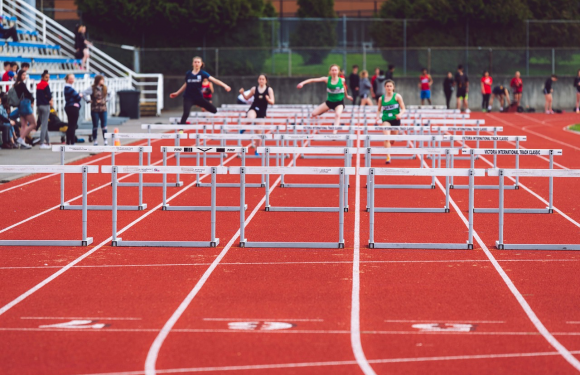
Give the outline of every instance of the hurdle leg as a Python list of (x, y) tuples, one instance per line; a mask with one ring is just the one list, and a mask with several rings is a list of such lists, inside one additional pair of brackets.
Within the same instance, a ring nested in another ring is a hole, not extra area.
[[(60, 209), (64, 209), (65, 204), (64, 200), (65, 180), (65, 174), (61, 172), (60, 181)], [(65, 147), (61, 145), (61, 165), (65, 165)]]
[(374, 186), (375, 188), (374, 179), (375, 177), (374, 173), (374, 169), (370, 168), (368, 176), (368, 185), (369, 195), (368, 193), (369, 201), (368, 205), (369, 215), (369, 248), (374, 248), (374, 216), (375, 212), (374, 197), (375, 191)]
[[(549, 178), (549, 202), (548, 211), (549, 213), (553, 213), (553, 178), (551, 175)], [(553, 151), (550, 151), (549, 168), (551, 171), (553, 168)]]
[(474, 179), (474, 170), (470, 168), (469, 175), (469, 203), (468, 207), (469, 213), (468, 211), (469, 229), (467, 247), (469, 249), (473, 249), (473, 230), (474, 222), (473, 224), (474, 218), (474, 184), (475, 186)]
[[(344, 180), (345, 182), (345, 186), (343, 187), (344, 201), (344, 206), (343, 208), (344, 212), (348, 212), (349, 208), (348, 203), (348, 198), (349, 180), (349, 176), (345, 174)], [(345, 148), (345, 167), (349, 167), (350, 166), (349, 159), (351, 155), (348, 150), (348, 148)]]
[[(497, 154), (494, 153), (493, 158), (493, 167), (496, 168), (497, 168)], [(497, 150), (497, 141), (498, 140), (494, 139), (494, 149)]]
[(345, 206), (344, 196), (345, 184), (345, 178), (346, 176), (344, 168), (343, 170), (342, 168), (339, 177), (339, 235), (338, 248), (344, 248), (344, 213), (346, 209)]
[(240, 247), (245, 247), (245, 241), (246, 243), (245, 234), (245, 178), (245, 167), (240, 168), (240, 243)]
[[(435, 168), (436, 166), (436, 159), (437, 157), (434, 153), (432, 156), (432, 168)], [(433, 174), (431, 184), (432, 189), (435, 189), (435, 178), (436, 178)]]
[[(144, 210), (143, 199), (143, 174), (139, 172), (139, 182), (138, 191), (139, 199), (138, 210)], [(139, 152), (139, 165), (142, 166), (143, 164), (143, 152), (142, 147)]]
[[(176, 165), (179, 166), (180, 166), (180, 153), (175, 153), (176, 161)], [(180, 175), (178, 172), (176, 175), (176, 186), (181, 186), (180, 179)], [(179, 134), (176, 138), (174, 143), (176, 147), (179, 147), (180, 145), (180, 141)]]
[(83, 167), (82, 182), (82, 246), (88, 246), (93, 242), (93, 238), (87, 238), (87, 175), (88, 171), (87, 167)]
[(117, 176), (117, 167), (113, 166), (112, 171), (112, 246), (116, 246), (119, 239), (117, 239), (117, 185), (118, 181)]
[[(515, 168), (518, 169), (519, 169), (520, 154), (516, 154)], [(515, 178), (515, 182), (514, 189), (519, 189), (519, 176), (516, 176)], [(519, 143), (519, 136), (516, 140), (516, 149), (518, 149), (520, 148)]]
[(212, 168), (211, 185), (211, 238), (210, 247), (216, 247), (219, 243), (219, 239), (215, 238), (216, 226), (216, 180), (217, 170), (214, 168)]
[(504, 179), (503, 170), (500, 169), (499, 172), (499, 234), (498, 241), (496, 241), (496, 249), (504, 249), (504, 240), (503, 236), (504, 224)]
[[(162, 180), (162, 199), (163, 203), (162, 206), (162, 210), (167, 210), (167, 206), (166, 197), (167, 188), (166, 181), (167, 183), (166, 176), (167, 178), (166, 173), (163, 173)], [(163, 150), (163, 166), (167, 166), (167, 153), (165, 147)]]

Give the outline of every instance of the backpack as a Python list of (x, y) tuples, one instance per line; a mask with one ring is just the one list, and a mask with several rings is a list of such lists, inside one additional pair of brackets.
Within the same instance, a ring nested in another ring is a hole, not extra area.
[(12, 107), (19, 107), (20, 103), (20, 97), (19, 99), (13, 84), (13, 86), (9, 89), (9, 90), (7, 94), (8, 104)]

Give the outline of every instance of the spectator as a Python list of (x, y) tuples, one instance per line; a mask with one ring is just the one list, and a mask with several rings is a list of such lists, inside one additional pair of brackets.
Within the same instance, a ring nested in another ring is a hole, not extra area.
[(93, 44), (87, 40), (85, 36), (86, 30), (86, 26), (82, 25), (78, 25), (77, 30), (75, 34), (75, 50), (76, 48), (75, 57), (77, 59), (82, 59), (81, 65), (81, 69), (86, 69), (86, 64), (89, 57), (89, 48)]
[(452, 94), (454, 90), (455, 80), (454, 82), (453, 76), (451, 72), (448, 72), (446, 77), (443, 82), (443, 88), (446, 99), (446, 103), (447, 109), (450, 109), (450, 101)]
[(553, 103), (553, 95), (552, 97), (553, 92), (552, 83), (558, 80), (557, 76), (554, 73), (551, 77), (546, 80), (543, 92), (545, 96), (545, 110), (546, 114), (553, 114), (552, 101)]
[(32, 147), (25, 142), (25, 139), (31, 132), (37, 128), (36, 120), (33, 112), (34, 98), (26, 86), (27, 73), (21, 69), (17, 74), (14, 89), (20, 101), (18, 108), (18, 114), (19, 112), (21, 126), (19, 138), (17, 140), (21, 147), (28, 148)]
[(385, 74), (386, 79), (394, 80), (393, 79), (394, 74), (395, 66), (391, 64), (388, 66), (388, 70)]
[(6, 39), (11, 38), (15, 42), (19, 42), (17, 30), (15, 27), (5, 28), (1, 21), (2, 20), (2, 16), (0, 16), (0, 38), (2, 39)]
[(520, 72), (516, 70), (515, 75), (511, 80), (510, 83), (510, 87), (512, 88), (514, 96), (514, 102), (519, 106), (520, 106), (521, 98), (523, 90), (523, 82), (521, 78), (520, 77)]
[(375, 81), (380, 74), (380, 68), (378, 67), (375, 68), (375, 73), (371, 78), (371, 91), (372, 97), (376, 100), (377, 100), (376, 89), (377, 91), (377, 86)]
[(358, 65), (353, 65), (352, 70), (352, 72), (349, 77), (349, 87), (352, 93), (353, 101), (353, 105), (356, 105), (357, 99), (359, 95), (360, 78), (358, 73), (358, 69), (359, 69)]
[(0, 97), (0, 131), (2, 131), (2, 144), (1, 149), (13, 149), (18, 148), (13, 144), (11, 135), (12, 133), (12, 126), (16, 123), (8, 118), (8, 114), (6, 110), (4, 105), (6, 101), (6, 94), (1, 92)]
[(30, 66), (31, 65), (27, 62), (23, 62), (21, 65), (21, 69), (25, 71), (26, 73), (29, 70)]
[(360, 75), (359, 91), (360, 97), (360, 106), (372, 106), (373, 104), (371, 97), (371, 84), (368, 78), (368, 72), (365, 70), (363, 70)]
[(461, 109), (461, 105), (463, 101), (463, 111), (469, 112), (468, 103), (469, 82), (468, 77), (464, 74), (462, 65), (458, 65), (457, 72), (455, 75), (455, 81), (457, 89), (456, 93), (457, 103), (457, 109)]
[(379, 98), (385, 94), (385, 87), (384, 85), (387, 79), (386, 79), (384, 71), (380, 70), (378, 75), (375, 80), (376, 89), (374, 92), (378, 102)]
[(345, 79), (346, 79), (345, 77), (344, 70), (341, 69), (339, 72), (339, 77)]
[(83, 93), (83, 97), (87, 103), (90, 103), (91, 107), (91, 117), (93, 126), (92, 131), (92, 135), (95, 147), (98, 145), (98, 128), (100, 123), (105, 146), (107, 146), (108, 142), (105, 136), (107, 132), (107, 104), (110, 100), (110, 94), (107, 87), (104, 83), (104, 77), (101, 75), (97, 75), (94, 80), (93, 85), (85, 90)]
[(578, 70), (577, 75), (574, 80), (574, 86), (577, 92), (576, 93), (576, 107), (575, 109), (576, 113), (580, 113), (580, 107), (579, 109), (580, 103), (580, 70)]
[(423, 105), (425, 100), (427, 100), (430, 106), (432, 104), (431, 99), (431, 92), (430, 88), (433, 82), (432, 77), (428, 73), (427, 69), (423, 68), (421, 72), (422, 72), (422, 76), (421, 74), (420, 79), (419, 86), (421, 91), (420, 93), (421, 105)]
[[(2, 81), (7, 82), (5, 81), (10, 81), (9, 72), (11, 72), (11, 63), (7, 61), (5, 61), (4, 64), (4, 71), (2, 75)], [(6, 93), (9, 89), (9, 86), (6, 86), (5, 89)]]
[[(490, 109), (493, 104), (493, 100), (497, 98), (498, 100), (499, 98), (500, 106), (500, 112), (504, 111), (504, 107), (506, 110), (510, 103), (510, 98), (508, 89), (502, 85), (500, 85), (493, 88), (493, 96), (490, 103)], [(506, 101), (505, 106), (504, 104), (504, 100)]]
[(488, 71), (484, 71), (483, 77), (481, 78), (481, 82), (482, 104), (482, 112), (491, 111), (492, 107), (490, 103), (490, 96), (491, 98), (493, 80)]
[(253, 95), (248, 99), (246, 101), (245, 97), (249, 97), (251, 92), (251, 89), (246, 91), (245, 90), (244, 94), (239, 94), (237, 98), (237, 104), (252, 104), (254, 100), (254, 96)]
[(80, 103), (83, 95), (78, 93), (72, 86), (75, 80), (75, 75), (70, 73), (65, 76), (64, 96), (65, 98), (65, 111), (67, 115), (68, 119), (68, 128), (66, 134), (66, 145), (74, 145), (75, 141), (75, 132), (78, 125), (79, 114), (80, 108)]
[(41, 81), (37, 84), (36, 91), (38, 118), (40, 124), (41, 130), (40, 143), (41, 141), (40, 149), (50, 149), (50, 141), (48, 133), (48, 122), (52, 100), (52, 95), (49, 84), (50, 75), (46, 69), (41, 76)]

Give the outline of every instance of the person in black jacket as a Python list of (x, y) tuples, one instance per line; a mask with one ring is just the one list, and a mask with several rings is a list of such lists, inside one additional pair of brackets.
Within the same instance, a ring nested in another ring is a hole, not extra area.
[(75, 132), (78, 126), (78, 122), (80, 109), (80, 103), (83, 95), (78, 93), (74, 88), (73, 85), (75, 78), (74, 74), (69, 73), (65, 77), (64, 95), (65, 99), (65, 110), (68, 120), (68, 128), (66, 134), (66, 145), (74, 145), (76, 140)]
[(454, 88), (455, 83), (452, 72), (448, 72), (446, 77), (443, 82), (443, 88), (446, 99), (447, 110), (448, 109), (450, 109), (450, 102), (451, 98)]
[[(20, 69), (16, 77), (14, 88), (18, 97), (21, 101), (18, 108), (21, 122), (20, 136), (17, 140), (21, 147), (26, 148), (32, 148), (25, 141), (26, 136), (37, 127), (36, 120), (31, 108), (27, 108), (23, 102), (23, 99), (29, 99), (32, 108), (34, 105), (34, 98), (26, 86), (25, 80), (27, 79), (27, 73)], [(30, 114), (25, 112), (30, 109)]]
[(78, 25), (77, 30), (75, 34), (75, 59), (82, 59), (81, 69), (86, 69), (86, 63), (89, 57), (89, 47), (93, 44), (87, 40), (86, 40), (85, 36), (86, 30), (86, 26), (82, 25)]
[(358, 65), (353, 65), (352, 69), (352, 73), (349, 76), (349, 87), (352, 93), (353, 101), (352, 100), (353, 106), (356, 105), (357, 98), (359, 95), (359, 86), (360, 80), (358, 72), (359, 68)]

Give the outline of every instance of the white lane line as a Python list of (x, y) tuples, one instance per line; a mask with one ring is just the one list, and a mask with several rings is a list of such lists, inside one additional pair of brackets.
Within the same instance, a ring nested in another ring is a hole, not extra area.
[[(528, 129), (524, 129), (526, 127), (520, 128), (517, 126), (510, 123), (509, 124), (509, 125), (515, 128), (520, 129), (523, 131), (531, 133), (548, 140), (558, 143), (577, 150), (580, 150), (580, 148), (570, 144), (558, 140), (542, 134)], [(516, 114), (521, 117), (525, 117), (526, 119), (540, 123), (542, 123), (541, 122), (533, 118), (526, 115), (524, 115)], [(492, 117), (498, 120), (500, 119), (493, 115), (489, 116)]]
[(578, 131), (570, 130), (570, 127), (574, 125), (575, 124), (570, 124), (572, 125), (568, 125), (563, 128), (563, 130), (569, 133), (570, 133), (580, 136), (580, 132)]
[(430, 323), (435, 323), (433, 322), (442, 323), (463, 323), (467, 322), (472, 323), (505, 323), (505, 321), (484, 321), (470, 320), (468, 319), (459, 321), (447, 320), (434, 319), (430, 320), (384, 320), (385, 322), (404, 323), (423, 323), (421, 322)]
[[(204, 273), (200, 279), (172, 315), (159, 332), (151, 346), (148, 352), (145, 363), (145, 373), (148, 375), (154, 375), (157, 373), (156, 366), (156, 362), (161, 348), (168, 335), (178, 320), (198, 293), (234, 243), (237, 238), (238, 240), (240, 233), (239, 228), (235, 235), (233, 236), (210, 266)], [(266, 199), (266, 194), (264, 196), (246, 219), (245, 224), (248, 225), (264, 203)], [(281, 180), (280, 175), (273, 184), (269, 191), (271, 194)], [(295, 162), (291, 160), (288, 165), (290, 166)]]
[[(354, 228), (353, 232), (354, 236), (353, 257), (353, 276), (351, 302), (351, 317), (350, 332), (351, 344), (356, 361), (359, 366), (365, 375), (376, 375), (368, 361), (364, 353), (362, 346), (360, 327), (360, 177), (359, 173), (360, 161), (360, 153), (357, 152), (356, 162), (356, 172), (355, 213)], [(360, 130), (357, 133), (357, 151), (360, 149)]]
[(283, 318), (203, 318), (204, 321), (290, 321), (288, 322), (301, 321), (308, 322), (312, 321), (321, 322), (325, 320), (321, 319), (305, 319)]
[(22, 317), (19, 319), (34, 320), (61, 320), (65, 319), (76, 320), (132, 320), (130, 321), (137, 320), (141, 320), (141, 318), (131, 317)]
[[(235, 371), (260, 370), (290, 368), (320, 367), (327, 366), (340, 366), (355, 365), (357, 361), (348, 360), (346, 361), (327, 361), (313, 362), (291, 363), (256, 365), (243, 365), (231, 366), (179, 368), (159, 370), (159, 374), (169, 374), (195, 372), (212, 372)], [(428, 362), (462, 360), (492, 359), (501, 358), (525, 358), (560, 355), (558, 352), (530, 352), (528, 353), (512, 353), (490, 354), (468, 355), (446, 356), (422, 357), (400, 358), (379, 359), (369, 360), (370, 363), (377, 364), (393, 363)], [(122, 372), (93, 373), (81, 375), (143, 375), (145, 371), (124, 371)], [(573, 351), (572, 354), (580, 354), (580, 351)]]
[[(543, 337), (551, 344), (564, 359), (578, 371), (580, 371), (580, 361), (571, 354), (569, 350), (564, 347), (548, 330), (539, 319), (525, 299), (484, 243), (476, 231), (474, 230), (473, 236), (497, 271), (524, 311), (530, 320)], [(469, 224), (463, 213), (456, 204), (453, 198), (450, 198), (450, 202), (459, 216), (468, 228)], [(435, 181), (440, 190), (445, 194), (445, 189), (439, 180), (439, 177)]]
[[(20, 187), (36, 182), (43, 180), (47, 178), (61, 175), (58, 173), (53, 173), (55, 174), (50, 174), (30, 181), (20, 184), (11, 187), (3, 190), (0, 190), (0, 194)], [(111, 157), (111, 154), (108, 155), (94, 159), (86, 163), (83, 163), (83, 165), (87, 165), (94, 164), (94, 163)], [(133, 146), (138, 146), (145, 145), (148, 143), (146, 142), (141, 142), (143, 143), (138, 143)], [(160, 141), (160, 139), (155, 139), (157, 140), (152, 140), (151, 144), (152, 143)], [(126, 152), (118, 152), (120, 153), (116, 153), (116, 156), (121, 154)], [(90, 157), (92, 155), (90, 155), (86, 157)]]
[[(77, 265), (73, 268), (96, 268), (151, 267), (181, 267), (204, 266), (208, 266), (212, 263), (184, 263), (174, 264), (170, 263), (166, 264), (122, 264), (100, 265)], [(295, 262), (267, 262), (249, 263), (241, 262), (237, 263), (221, 262), (222, 266), (228, 266), (248, 265), (252, 266), (259, 265), (294, 265), (298, 264), (309, 265), (319, 265), (352, 264), (352, 261), (333, 261), (303, 262), (297, 261)], [(418, 260), (382, 261), (360, 261), (361, 264), (386, 263), (441, 263), (445, 264), (452, 263), (487, 263), (489, 259), (479, 259), (477, 260)], [(501, 259), (497, 262), (538, 262), (542, 263), (557, 262), (579, 262), (580, 259), (517, 259), (513, 260), (507, 259)], [(6, 267), (0, 267), (0, 270), (23, 269), (43, 269), (60, 268), (63, 266), (8, 266)]]
[[(98, 250), (113, 239), (110, 237), (93, 248), (71, 262), (47, 278), (13, 300), (9, 303), (0, 308), (0, 316), (49, 283)], [(163, 205), (163, 201), (149, 211), (148, 211), (125, 227), (120, 230), (118, 234), (121, 234), (139, 222), (158, 210)], [(196, 186), (196, 180), (190, 184), (184, 187), (179, 191), (167, 199), (167, 202), (169, 202), (183, 193), (193, 186)], [(225, 164), (237, 156), (234, 154), (223, 162)], [(200, 179), (208, 177), (209, 173), (200, 177)]]

